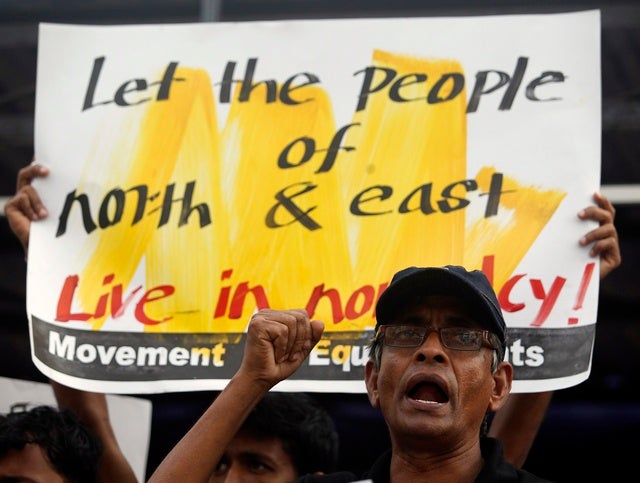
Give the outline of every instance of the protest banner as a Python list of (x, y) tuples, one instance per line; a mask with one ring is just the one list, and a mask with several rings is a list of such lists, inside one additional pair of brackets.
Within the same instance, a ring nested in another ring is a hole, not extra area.
[(598, 11), (557, 14), (426, 18), (305, 20), (155, 25), (90, 26), (42, 24), (39, 32), (35, 140), (36, 159), (51, 168), (51, 176), (36, 184), (51, 215), (32, 227), (27, 284), (33, 360), (45, 375), (76, 388), (128, 393), (221, 389), (239, 366), (247, 322), (257, 308), (304, 308), (326, 323), (325, 335), (300, 371), (279, 386), (285, 390), (364, 392), (363, 369), (375, 321), (374, 304), (395, 271), (406, 266), (457, 264), (484, 270), (497, 292), (510, 330), (508, 356), (515, 368), (514, 392), (548, 390), (576, 385), (588, 377), (597, 315), (598, 266), (577, 241), (591, 226), (576, 217), (600, 185), (600, 17)]

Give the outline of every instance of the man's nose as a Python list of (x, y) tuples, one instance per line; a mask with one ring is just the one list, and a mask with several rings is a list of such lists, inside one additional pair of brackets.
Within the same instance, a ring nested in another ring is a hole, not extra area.
[(429, 329), (429, 330), (426, 335), (422, 345), (429, 344), (435, 344), (439, 347), (442, 348), (444, 347), (442, 343), (440, 335), (437, 329)]
[(418, 360), (434, 359), (439, 361), (442, 360), (445, 350), (439, 334), (436, 330), (430, 330), (426, 335), (421, 345), (416, 349), (416, 356)]

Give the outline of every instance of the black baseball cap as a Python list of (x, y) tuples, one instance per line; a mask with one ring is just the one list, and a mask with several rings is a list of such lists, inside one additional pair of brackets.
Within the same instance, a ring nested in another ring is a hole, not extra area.
[(467, 271), (463, 266), (448, 265), (441, 267), (408, 267), (396, 273), (393, 277), (389, 285), (380, 296), (376, 306), (377, 331), (378, 325), (392, 324), (396, 313), (402, 304), (420, 295), (451, 295), (459, 297), (465, 301), (468, 306), (478, 317), (477, 321), (481, 323), (489, 330), (497, 335), (504, 346), (506, 339), (506, 324), (496, 294), (484, 273), (480, 270)]

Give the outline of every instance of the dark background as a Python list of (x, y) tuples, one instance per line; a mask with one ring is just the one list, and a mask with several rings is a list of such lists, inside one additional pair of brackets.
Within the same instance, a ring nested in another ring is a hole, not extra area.
[[(33, 154), (33, 137), (38, 21), (85, 24), (117, 24), (309, 18), (423, 16), (536, 13), (600, 9), (602, 16), (602, 190), (614, 202), (623, 260), (622, 265), (601, 283), (597, 331), (590, 379), (574, 387), (557, 392), (525, 467), (536, 474), (560, 481), (592, 480), (625, 481), (636, 466), (634, 458), (640, 450), (637, 440), (640, 429), (640, 398), (638, 392), (640, 361), (640, 284), (638, 280), (640, 249), (640, 1), (510, 1), (454, 0), (450, 1), (368, 0), (130, 0), (58, 1), (0, 0), (0, 195), (2, 203), (14, 193), (17, 170), (29, 163)], [(22, 250), (2, 215), (0, 229), (0, 376), (47, 382), (31, 363), (25, 309), (25, 263)], [(343, 467), (362, 471), (387, 444), (386, 427), (377, 412), (371, 409), (364, 395), (344, 394), (314, 394), (334, 416), (341, 436)], [(153, 402), (153, 418), (148, 467), (149, 474), (213, 399), (214, 392), (162, 393), (145, 396)]]

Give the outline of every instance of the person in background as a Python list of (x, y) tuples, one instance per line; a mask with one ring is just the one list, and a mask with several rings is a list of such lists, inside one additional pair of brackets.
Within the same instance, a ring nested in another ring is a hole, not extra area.
[(70, 482), (137, 483), (135, 473), (120, 448), (111, 425), (105, 394), (78, 390), (50, 380), (58, 407), (39, 406), (26, 412), (7, 414), (0, 419), (0, 481)]
[[(294, 480), (300, 476), (310, 473), (321, 473), (334, 471), (337, 465), (339, 446), (339, 437), (333, 420), (326, 410), (309, 395), (304, 393), (268, 392), (260, 401), (248, 416), (244, 423), (226, 447), (209, 480), (210, 483), (233, 482), (260, 483), (281, 483)], [(196, 447), (197, 454), (204, 460), (211, 456)]]
[(23, 411), (13, 412), (0, 416), (0, 481), (7, 482), (78, 483), (92, 483), (98, 481), (99, 460), (102, 452), (102, 445), (97, 435), (81, 422), (76, 414), (69, 410), (60, 410), (51, 406), (41, 405)]

